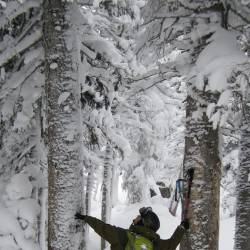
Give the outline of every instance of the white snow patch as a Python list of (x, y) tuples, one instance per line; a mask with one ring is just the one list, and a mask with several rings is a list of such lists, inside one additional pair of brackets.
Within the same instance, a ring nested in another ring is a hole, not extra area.
[(25, 56), (24, 63), (27, 64), (32, 61), (32, 60), (36, 58), (42, 53), (42, 49), (36, 49), (34, 50), (33, 50), (25, 54)]
[(6, 192), (10, 200), (14, 200), (24, 198), (29, 198), (31, 195), (32, 189), (32, 185), (28, 178), (25, 174), (19, 173), (21, 174), (14, 175), (11, 179), (10, 183), (6, 186)]
[(34, 199), (29, 198), (27, 199), (23, 199), (16, 201), (8, 202), (8, 205), (10, 209), (15, 215), (17, 217), (24, 219), (30, 223), (34, 223), (36, 220), (36, 218), (40, 211), (40, 207), (36, 200)]
[(91, 50), (87, 47), (83, 45), (82, 44), (81, 48), (84, 53), (92, 59), (95, 59), (96, 57), (96, 52)]
[(61, 31), (61, 26), (55, 26), (55, 30), (60, 31)]
[(4, 1), (0, 0), (0, 5), (4, 8), (8, 7), (7, 6), (7, 5)]
[(202, 113), (200, 109), (198, 110), (193, 112), (192, 114), (192, 118), (196, 120), (198, 120), (202, 118)]
[(73, 48), (73, 40), (74, 42), (72, 35), (73, 34), (69, 34), (66, 40), (66, 47), (68, 51), (71, 51)]
[(234, 231), (235, 225), (235, 217), (232, 217), (228, 219), (221, 220), (220, 224), (219, 237), (219, 250), (233, 250), (234, 244), (234, 235), (235, 229)]
[(9, 210), (15, 217), (16, 218), (18, 218), (18, 221), (22, 228), (24, 232), (24, 237), (27, 239), (31, 239), (35, 240), (36, 237), (35, 226), (37, 222), (37, 216), (39, 215), (40, 211), (40, 206), (37, 201), (38, 200), (27, 198), (29, 199), (22, 199), (10, 201), (11, 200), (6, 200), (5, 202)]
[(69, 111), (69, 109), (70, 109), (68, 105), (66, 106), (64, 106), (64, 111)]
[(58, 105), (60, 105), (67, 100), (67, 99), (70, 95), (70, 92), (64, 92), (59, 96), (58, 101)]
[(210, 44), (201, 52), (199, 57), (196, 63), (196, 68), (197, 74), (196, 85), (199, 89), (203, 89), (204, 83), (204, 79), (208, 77), (208, 85), (206, 86), (206, 90), (218, 91), (222, 91), (227, 88), (227, 80), (231, 73), (234, 67), (239, 64), (247, 61), (247, 58), (243, 52), (239, 49), (235, 33), (227, 31), (221, 28), (217, 28), (215, 32), (210, 39)]
[(95, 38), (90, 37), (85, 40), (85, 41), (92, 49), (107, 57), (112, 63), (121, 67), (124, 67), (122, 55), (118, 53), (117, 49), (112, 42), (105, 39), (106, 38), (98, 37), (99, 38), (95, 37)]
[(14, 241), (13, 236), (9, 234), (8, 235), (4, 235), (0, 237), (0, 250), (19, 250), (19, 248)]
[(227, 105), (227, 102), (228, 104), (230, 98), (232, 95), (232, 94), (231, 90), (228, 89), (226, 90), (221, 94), (217, 104), (218, 106)]
[(2, 106), (1, 113), (3, 121), (4, 120), (6, 120), (10, 118), (12, 113), (13, 113), (13, 111), (15, 103), (15, 99), (12, 97), (13, 98), (8, 98), (4, 103)]
[(102, 102), (104, 98), (105, 97), (101, 96), (99, 92), (96, 92), (95, 95), (94, 99), (96, 103), (97, 102)]
[(206, 115), (207, 113), (208, 118), (210, 118), (214, 111), (216, 107), (216, 104), (214, 103), (210, 103), (207, 108)]
[(34, 116), (34, 105), (36, 101), (41, 95), (42, 88), (41, 87), (44, 81), (44, 75), (40, 72), (38, 71), (32, 75), (29, 79), (29, 80), (25, 82), (22, 86), (20, 94), (23, 98), (22, 109), (19, 113), (18, 111), (17, 117), (14, 123), (14, 128), (20, 129), (24, 128), (28, 127), (27, 126), (31, 121)]
[(219, 124), (221, 128), (224, 124), (225, 124), (228, 119), (229, 115), (230, 112), (228, 110), (227, 112), (223, 112), (220, 118), (220, 124)]
[(30, 121), (30, 117), (25, 114), (21, 112), (18, 112), (17, 115), (14, 125), (14, 128), (25, 128)]
[(6, 76), (5, 68), (3, 67), (1, 67), (0, 72), (0, 76), (1, 80), (5, 80), (5, 74)]
[(50, 69), (56, 69), (58, 66), (58, 64), (56, 63), (51, 63), (50, 65)]
[(99, 5), (101, 1), (102, 0), (94, 0), (93, 3), (93, 7), (95, 8), (99, 7)]
[(250, 2), (250, 0), (241, 0), (242, 4), (244, 5), (248, 5)]
[[(105, 2), (102, 0), (94, 0), (93, 2), (93, 6), (96, 8), (100, 6), (98, 5), (102, 2)], [(113, 3), (116, 4), (119, 2), (121, 2), (125, 4), (127, 2), (124, 0), (112, 0)]]
[(213, 124), (213, 129), (216, 129), (220, 120), (221, 114), (221, 113), (222, 112), (218, 111), (214, 113), (210, 119), (210, 120)]
[[(29, 240), (25, 239), (24, 232), (20, 226), (17, 220), (6, 208), (0, 207), (0, 222), (1, 220), (0, 227), (0, 249), (3, 250), (14, 250), (18, 249), (33, 250), (39, 250), (39, 246), (38, 245), (33, 243), (32, 240)], [(4, 243), (2, 246), (2, 236), (4, 236)], [(8, 248), (4, 248), (4, 244), (6, 247), (6, 244)], [(17, 248), (15, 248), (15, 247), (15, 242), (17, 246)], [(11, 237), (7, 237), (10, 236), (11, 234)]]

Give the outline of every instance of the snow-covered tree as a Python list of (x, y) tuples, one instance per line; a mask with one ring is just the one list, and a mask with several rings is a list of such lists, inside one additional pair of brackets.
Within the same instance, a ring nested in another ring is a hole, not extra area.
[[(217, 249), (220, 171), (222, 171), (223, 211), (231, 216), (236, 215), (235, 249), (245, 250), (249, 248), (249, 199), (249, 168), (248, 164), (249, 146), (249, 90), (249, 64), (240, 48), (249, 56), (249, 0), (202, 1), (180, 0), (169, 1), (153, 0), (100, 0), (54, 1), (26, 0), (0, 0), (0, 207), (0, 249), (23, 250), (47, 249), (47, 156), (49, 165), (49, 249), (81, 249), (83, 235), (87, 235), (87, 231), (75, 224), (74, 213), (83, 207), (82, 213), (90, 214), (93, 195), (102, 185), (102, 220), (109, 222), (111, 206), (115, 205), (118, 175), (123, 173), (123, 187), (127, 191), (129, 203), (148, 201), (150, 196), (160, 195), (159, 185), (172, 186), (172, 181), (181, 173), (184, 151), (185, 105), (187, 114), (184, 168), (195, 167), (195, 176), (192, 194), (191, 230), (181, 249)], [(235, 200), (235, 190), (237, 173), (237, 207)], [(218, 149), (222, 152), (222, 170), (219, 155)], [(44, 91), (44, 72), (46, 77), (45, 96)], [(44, 48), (46, 57), (44, 70)], [(242, 126), (236, 127), (240, 120)], [(57, 203), (60, 198), (64, 202)]]
[[(230, 84), (226, 91), (230, 93), (231, 90), (233, 99), (236, 104), (233, 111), (237, 114), (233, 121), (232, 119), (234, 128), (239, 128), (238, 136), (241, 138), (238, 140), (239, 150), (238, 168), (234, 174), (236, 182), (231, 182), (231, 190), (234, 189), (236, 183), (236, 192), (232, 192), (236, 197), (229, 196), (230, 199), (236, 198), (236, 219), (235, 242), (234, 249), (248, 249), (250, 242), (248, 239), (249, 231), (249, 221), (248, 219), (250, 215), (249, 204), (249, 158), (248, 150), (249, 146), (249, 119), (248, 115), (249, 111), (248, 107), (249, 97), (249, 62), (242, 62), (236, 67), (229, 80)], [(250, 38), (249, 27), (250, 5), (249, 1), (239, 1), (229, 0), (225, 2), (227, 17), (227, 26), (229, 30), (236, 31), (238, 35), (238, 40), (239, 46), (249, 57), (249, 44)]]
[[(124, 39), (120, 33), (120, 29), (119, 25), (123, 25), (117, 16), (109, 9), (111, 8), (115, 13), (118, 7), (111, 1), (109, 4), (101, 3), (100, 8), (97, 2), (93, 5), (83, 6), (82, 13), (85, 24), (83, 28), (81, 40), (82, 68), (86, 70), (83, 76), (81, 95), (81, 99), (83, 108), (82, 113), (85, 118), (83, 122), (85, 130), (84, 136), (86, 142), (84, 160), (86, 166), (87, 184), (86, 190), (88, 190), (87, 198), (89, 203), (91, 193), (89, 193), (90, 187), (94, 180), (97, 171), (104, 163), (102, 158), (103, 154), (102, 150), (109, 141), (113, 142), (112, 146), (117, 144), (114, 142), (115, 134), (113, 123), (114, 123), (112, 115), (113, 103), (116, 97), (118, 89), (122, 82), (123, 74), (126, 74), (126, 62), (124, 63), (122, 58), (124, 52), (119, 45)], [(112, 159), (109, 166), (113, 165)]]
[(126, 103), (123, 101), (118, 107), (122, 123), (120, 126), (123, 130), (124, 135), (128, 138), (133, 153), (122, 163), (122, 168), (124, 172), (124, 180), (123, 184), (128, 193), (129, 202), (133, 203), (148, 200), (151, 195), (159, 194), (159, 189), (156, 182), (160, 182), (167, 186), (171, 184), (171, 179), (176, 177), (176, 169), (180, 168), (183, 152), (183, 126), (182, 124), (184, 116), (183, 101), (186, 95), (179, 91), (183, 86), (181, 79), (164, 81), (164, 77), (159, 77), (157, 73), (148, 72), (147, 74), (139, 75), (126, 94)]
[[(102, 203), (101, 216), (102, 220), (107, 222), (110, 221), (111, 210), (112, 204), (112, 198), (111, 194), (112, 184), (112, 176), (113, 168), (116, 166), (112, 166), (112, 159), (113, 159), (112, 155), (112, 151), (113, 151), (109, 142), (107, 142), (107, 145), (105, 150), (105, 154), (103, 168), (103, 174), (102, 193)], [(106, 248), (106, 244), (104, 239), (102, 239), (101, 244), (101, 248), (102, 250)]]
[[(248, 61), (247, 63), (240, 64), (235, 71), (232, 77), (233, 87), (233, 91), (238, 98), (238, 103), (240, 103), (240, 107), (237, 113), (241, 113), (241, 119), (237, 119), (235, 126), (239, 125), (240, 136), (239, 143), (239, 168), (237, 169), (236, 188), (236, 219), (235, 240), (234, 249), (243, 250), (250, 248), (249, 233), (249, 219), (250, 214), (249, 203), (250, 192), (249, 185), (249, 171), (250, 167), (249, 162), (249, 72), (250, 66)], [(241, 48), (249, 58), (250, 38), (249, 27), (250, 5), (249, 1), (234, 1), (229, 0), (226, 1), (228, 8), (228, 25), (230, 28), (239, 32), (238, 40)]]
[(0, 248), (7, 249), (39, 249), (38, 244), (43, 250), (47, 248), (45, 244), (46, 232), (45, 228), (46, 206), (46, 161), (43, 144), (42, 102), (41, 97), (44, 78), (42, 73), (43, 53), (41, 46), (41, 38), (42, 34), (41, 29), (41, 1), (0, 1), (0, 8), (0, 108), (1, 126), (0, 139), (0, 168), (1, 174), (0, 181), (1, 185), (0, 190), (1, 195), (0, 202), (1, 211), (0, 214), (2, 222), (0, 228), (1, 233), (0, 240)]
[[(113, 185), (117, 182), (113, 181), (119, 166), (113, 157), (125, 153), (124, 142), (125, 140), (116, 127), (116, 118), (117, 114), (116, 107), (119, 97), (120, 87), (125, 84), (129, 69), (126, 53), (130, 50), (129, 31), (129, 25), (132, 20), (128, 11), (130, 9), (129, 5), (126, 1), (117, 3), (110, 1), (96, 1), (92, 4), (83, 6), (82, 11), (83, 21), (85, 24), (81, 33), (81, 55), (82, 67), (84, 70), (81, 93), (82, 109), (84, 133), (84, 162), (86, 167), (85, 172), (87, 176), (86, 191), (86, 213), (90, 212), (93, 183), (97, 180), (102, 183), (102, 219), (107, 222), (109, 221), (112, 203)], [(109, 151), (103, 160), (104, 151)], [(100, 170), (104, 171), (100, 178)]]
[(249, 77), (250, 67), (249, 63), (244, 64), (246, 65), (242, 65), (236, 75), (236, 82), (240, 88), (240, 92), (242, 105), (242, 111), (240, 129), (240, 139), (239, 144), (240, 148), (239, 155), (239, 167), (237, 176), (236, 187), (236, 220), (235, 239), (234, 250), (244, 250), (249, 249), (250, 245), (250, 241), (248, 236), (250, 232), (249, 233), (250, 200), (250, 166), (249, 162), (250, 138), (250, 104)]
[(76, 3), (58, 0), (52, 1), (45, 0), (43, 5), (44, 11), (43, 37), (45, 53), (45, 86), (46, 108), (46, 120), (47, 124), (46, 133), (46, 142), (48, 146), (48, 249), (54, 250), (59, 249), (82, 249), (83, 245), (81, 234), (83, 234), (83, 228), (78, 225), (78, 228), (74, 219), (75, 211), (81, 211), (83, 205), (82, 192), (83, 185), (82, 184), (82, 136), (80, 94), (81, 89), (80, 84), (79, 72), (80, 68), (80, 46), (77, 28), (77, 19), (81, 16), (80, 11)]
[[(191, 230), (183, 242), (181, 249), (218, 249), (218, 236), (219, 204), (221, 163), (219, 155), (219, 131), (213, 122), (218, 120), (215, 116), (211, 119), (211, 103), (222, 102), (226, 95), (226, 79), (232, 70), (233, 61), (228, 61), (225, 68), (225, 55), (229, 55), (232, 48), (231, 53), (235, 53), (236, 41), (235, 37), (221, 28), (227, 26), (227, 11), (222, 2), (218, 1), (203, 2), (199, 1), (169, 1), (168, 3), (160, 1), (150, 1), (145, 8), (145, 24), (146, 30), (137, 51), (138, 56), (146, 60), (146, 55), (151, 54), (154, 60), (160, 64), (160, 70), (178, 71), (184, 77), (187, 84), (185, 149), (184, 162), (184, 173), (189, 168), (195, 168), (194, 186), (192, 191), (191, 214)], [(231, 48), (224, 53), (218, 53), (224, 45), (226, 41), (230, 41), (227, 46)], [(242, 62), (242, 56), (236, 54), (235, 64)]]

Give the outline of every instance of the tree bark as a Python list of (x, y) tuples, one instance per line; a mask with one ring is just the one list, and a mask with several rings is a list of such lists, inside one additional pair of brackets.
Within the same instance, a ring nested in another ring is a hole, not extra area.
[[(206, 107), (201, 105), (198, 100), (202, 97), (195, 94), (193, 89), (189, 89), (187, 100), (186, 115), (186, 129), (185, 144), (184, 167), (184, 176), (187, 169), (191, 168), (195, 169), (193, 184), (191, 192), (191, 199), (189, 215), (190, 219), (190, 230), (185, 235), (181, 245), (181, 250), (193, 250), (197, 249), (202, 250), (218, 250), (219, 218), (219, 207), (220, 185), (220, 171), (221, 165), (218, 148), (219, 144), (218, 129), (214, 130), (206, 115)], [(198, 112), (200, 112), (200, 117), (194, 119), (194, 112)], [(194, 96), (198, 97), (196, 101)]]
[(83, 248), (83, 242), (79, 233), (83, 233), (83, 228), (77, 226), (73, 215), (82, 208), (82, 172), (81, 165), (82, 161), (81, 156), (81, 133), (80, 90), (78, 79), (78, 46), (73, 20), (77, 10), (75, 4), (68, 1), (54, 0), (44, 0), (44, 14), (43, 37), (45, 52), (45, 91), (47, 106), (46, 110), (47, 130), (48, 160), (48, 250), (70, 250)]
[(241, 127), (240, 132), (241, 130), (240, 149), (239, 166), (237, 179), (236, 184), (236, 197), (237, 201), (236, 210), (236, 216), (235, 237), (235, 241), (234, 250), (246, 250), (250, 249), (250, 237), (249, 239), (250, 231), (250, 91), (248, 86), (245, 92), (247, 93), (246, 98), (243, 98), (243, 113)]

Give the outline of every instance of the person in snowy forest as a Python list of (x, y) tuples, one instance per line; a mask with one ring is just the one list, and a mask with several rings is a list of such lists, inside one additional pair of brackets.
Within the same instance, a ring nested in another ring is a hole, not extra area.
[[(182, 238), (184, 234), (185, 230), (189, 229), (189, 223), (188, 219), (182, 221), (173, 234), (171, 238), (165, 240), (161, 239), (159, 235), (155, 232), (160, 228), (160, 222), (158, 216), (153, 212), (151, 207), (143, 207), (139, 209), (139, 215), (135, 218), (129, 229), (125, 229), (107, 224), (100, 220), (94, 217), (89, 216), (78, 213), (74, 214), (76, 219), (80, 219), (89, 224), (95, 231), (98, 234), (111, 244), (111, 250), (149, 249), (156, 250), (172, 250), (176, 249)], [(134, 240), (137, 239), (137, 242)], [(140, 245), (140, 248), (137, 247)]]

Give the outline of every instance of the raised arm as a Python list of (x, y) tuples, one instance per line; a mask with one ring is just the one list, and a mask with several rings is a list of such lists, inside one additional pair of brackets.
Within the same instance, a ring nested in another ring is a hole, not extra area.
[(111, 244), (116, 245), (122, 244), (124, 243), (122, 242), (127, 240), (127, 234), (125, 229), (121, 228), (105, 223), (102, 221), (94, 217), (90, 216), (86, 216), (77, 214), (75, 217), (77, 218), (75, 219), (81, 219), (85, 221), (90, 227), (94, 229), (95, 232)]
[(177, 246), (178, 246), (181, 241), (185, 231), (187, 230), (183, 227), (185, 226), (179, 225), (181, 226), (178, 226), (173, 234), (170, 239), (164, 240), (160, 240), (159, 249), (160, 250), (164, 250), (166, 249), (171, 250), (175, 250)]

